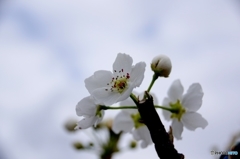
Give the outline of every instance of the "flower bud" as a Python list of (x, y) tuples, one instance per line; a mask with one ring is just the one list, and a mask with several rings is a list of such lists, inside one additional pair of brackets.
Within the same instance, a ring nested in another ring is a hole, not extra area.
[(170, 58), (164, 55), (159, 55), (155, 57), (154, 57), (151, 64), (152, 71), (156, 72), (154, 73), (157, 74), (159, 76), (168, 77), (171, 71), (172, 66)]
[(131, 141), (129, 145), (129, 148), (132, 149), (136, 148), (137, 146), (137, 142), (135, 141)]
[(84, 145), (80, 142), (74, 142), (73, 145), (75, 148), (76, 149), (80, 150), (85, 149)]
[(75, 132), (75, 129), (73, 129), (77, 126), (76, 122), (77, 124), (77, 121), (73, 119), (69, 119), (65, 124), (66, 125), (64, 125), (66, 130), (70, 132)]

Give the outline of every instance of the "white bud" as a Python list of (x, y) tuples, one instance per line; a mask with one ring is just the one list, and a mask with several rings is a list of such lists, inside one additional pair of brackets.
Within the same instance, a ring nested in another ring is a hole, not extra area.
[(159, 76), (168, 77), (171, 72), (172, 65), (171, 62), (170, 58), (165, 55), (159, 55), (155, 57), (154, 57), (151, 64), (152, 71), (156, 72), (154, 73), (157, 74)]

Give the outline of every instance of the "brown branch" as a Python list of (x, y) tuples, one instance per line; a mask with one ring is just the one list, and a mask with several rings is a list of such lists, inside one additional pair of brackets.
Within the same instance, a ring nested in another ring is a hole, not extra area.
[(173, 143), (172, 143), (168, 133), (166, 131), (163, 124), (162, 123), (159, 116), (155, 109), (152, 96), (149, 95), (147, 91), (146, 90), (145, 94), (147, 98), (142, 100), (141, 101), (137, 103), (138, 110), (144, 123), (148, 128), (149, 129), (152, 140), (155, 146), (155, 149), (160, 159), (184, 159), (184, 155), (183, 154), (179, 154), (175, 148), (174, 147)]

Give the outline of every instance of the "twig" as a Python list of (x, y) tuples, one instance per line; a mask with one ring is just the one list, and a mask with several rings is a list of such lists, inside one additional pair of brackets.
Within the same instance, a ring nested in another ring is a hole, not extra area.
[(173, 143), (172, 143), (168, 133), (166, 131), (163, 124), (162, 123), (159, 116), (155, 109), (152, 96), (149, 95), (147, 91), (146, 90), (145, 94), (147, 98), (143, 99), (143, 100), (138, 102), (137, 104), (138, 110), (144, 123), (148, 128), (149, 129), (152, 140), (155, 145), (155, 149), (160, 159), (184, 159), (184, 155), (183, 154), (179, 154), (175, 148), (174, 147)]

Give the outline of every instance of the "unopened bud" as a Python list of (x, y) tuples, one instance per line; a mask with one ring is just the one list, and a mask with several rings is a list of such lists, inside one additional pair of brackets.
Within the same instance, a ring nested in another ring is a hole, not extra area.
[(84, 145), (83, 146), (81, 142), (76, 142), (74, 143), (73, 144), (73, 145), (76, 149), (81, 150), (85, 148)]
[(171, 72), (172, 65), (171, 62), (170, 58), (164, 55), (159, 55), (155, 57), (154, 57), (151, 64), (152, 71), (154, 71), (156, 75), (163, 77), (168, 77)]
[(88, 143), (89, 148), (90, 147), (93, 147), (95, 145), (93, 144), (95, 143), (92, 142)]
[(135, 141), (131, 141), (129, 145), (130, 148), (133, 149), (137, 147), (137, 142)]
[(77, 124), (77, 120), (71, 119), (69, 119), (65, 124), (64, 126), (66, 127), (64, 128), (70, 132), (74, 132), (75, 130), (73, 129), (77, 126), (76, 122)]

